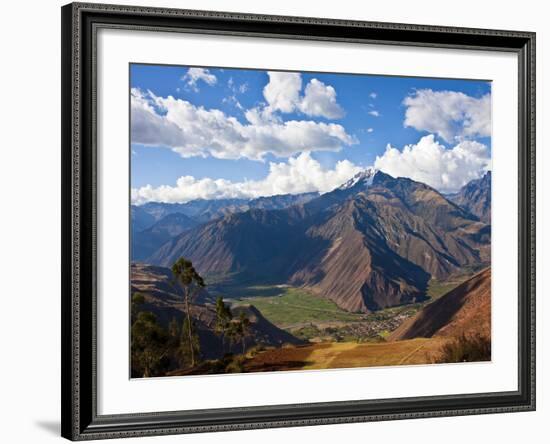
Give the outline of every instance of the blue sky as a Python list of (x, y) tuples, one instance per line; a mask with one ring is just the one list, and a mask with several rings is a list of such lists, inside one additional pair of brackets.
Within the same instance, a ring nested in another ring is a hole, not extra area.
[(225, 69), (132, 64), (130, 70), (132, 127), (131, 132), (131, 175), (133, 202), (140, 203), (151, 200), (186, 201), (195, 198), (242, 197), (289, 192), (327, 191), (346, 176), (373, 165), (393, 175), (402, 175), (423, 181), (445, 192), (453, 191), (460, 185), (483, 174), (490, 166), (490, 101), (491, 85), (488, 81), (316, 73), (269, 73), (264, 70)]

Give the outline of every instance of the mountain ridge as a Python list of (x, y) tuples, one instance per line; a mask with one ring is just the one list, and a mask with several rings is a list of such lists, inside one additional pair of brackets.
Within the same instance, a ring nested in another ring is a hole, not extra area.
[(491, 223), (491, 187), (492, 176), (491, 171), (487, 171), (480, 179), (470, 181), (457, 192), (448, 196), (449, 200), (464, 208), (472, 214), (478, 217), (480, 220), (489, 224)]
[(154, 223), (171, 214), (179, 213), (194, 219), (200, 223), (206, 222), (236, 212), (243, 212), (253, 208), (268, 209), (282, 209), (299, 203), (303, 203), (318, 196), (320, 193), (312, 192), (307, 193), (283, 194), (246, 199), (242, 198), (200, 199), (195, 199), (185, 203), (148, 202), (142, 205), (131, 205), (133, 217), (135, 212), (143, 218), (143, 212), (150, 217), (145, 221), (139, 220), (140, 227), (149, 223), (149, 225), (142, 229), (148, 228)]
[(131, 239), (131, 256), (133, 261), (138, 261), (143, 260), (152, 254), (165, 243), (174, 237), (189, 229), (193, 228), (200, 223), (181, 213), (170, 213), (159, 220), (146, 229), (134, 233)]

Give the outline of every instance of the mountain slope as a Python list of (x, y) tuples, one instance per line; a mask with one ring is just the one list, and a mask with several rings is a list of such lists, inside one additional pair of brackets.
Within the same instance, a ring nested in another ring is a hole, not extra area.
[(229, 215), (186, 232), (161, 247), (149, 260), (153, 263), (168, 266), (181, 256), (191, 259), (200, 272), (207, 275), (231, 275), (238, 280), (265, 281), (305, 286), (318, 294), (331, 299), (344, 309), (365, 312), (416, 300), (424, 295), (429, 277), (443, 278), (465, 266), (487, 262), (490, 258), (490, 232), (487, 226), (428, 186), (408, 179), (392, 177), (381, 172), (366, 174), (333, 191), (303, 204), (277, 211), (255, 210)]
[(256, 198), (249, 201), (248, 204), (249, 209), (254, 209), (275, 210), (288, 208), (292, 206), (306, 203), (313, 199), (319, 197), (319, 193), (315, 192), (308, 192), (310, 193), (290, 194), (285, 194), (263, 197)]
[(289, 278), (293, 285), (304, 286), (319, 294), (332, 300), (341, 307), (349, 311), (371, 311), (390, 306), (410, 302), (423, 297), (430, 275), (413, 263), (395, 253), (387, 244), (376, 227), (368, 204), (364, 199), (364, 195), (343, 204), (330, 219), (323, 223), (311, 226), (306, 232), (306, 236), (312, 245), (317, 245), (317, 255), (312, 257), (311, 250), (302, 250), (301, 261), (296, 272)]
[(287, 212), (259, 210), (254, 209), (243, 213), (233, 214), (200, 226), (177, 237), (164, 245), (148, 259), (150, 263), (169, 266), (182, 255), (192, 260), (195, 267), (203, 274), (246, 273), (250, 271), (256, 276), (278, 278), (287, 264), (283, 262), (292, 254), (292, 250), (303, 240), (300, 229), (294, 231)]
[(148, 228), (154, 224), (156, 220), (154, 216), (150, 214), (141, 207), (132, 205), (130, 214), (132, 223), (132, 233), (135, 233), (144, 230)]
[(397, 340), (410, 339), (418, 337), (457, 337), (463, 334), (468, 335), (478, 334), (485, 337), (490, 337), (491, 331), (491, 269), (487, 268), (434, 302), (428, 305), (415, 316), (408, 320), (392, 333), (389, 340)]
[(198, 225), (198, 222), (183, 214), (179, 213), (171, 213), (162, 218), (147, 229), (134, 233), (131, 239), (132, 247), (131, 253), (132, 261), (140, 261), (145, 259), (153, 253), (165, 243), (177, 235)]
[(489, 171), (480, 179), (471, 181), (467, 184), (457, 193), (449, 196), (449, 199), (458, 205), (464, 208), (476, 216), (482, 221), (491, 224), (491, 172)]
[[(169, 269), (141, 264), (132, 264), (131, 271), (131, 294), (138, 292), (144, 295), (145, 303), (140, 308), (145, 311), (153, 312), (162, 326), (166, 327), (173, 318), (181, 322), (185, 313), (183, 299), (179, 289), (173, 283), (172, 274)], [(216, 314), (214, 306), (210, 301), (210, 297), (205, 290), (191, 307), (191, 313), (197, 327), (203, 358), (208, 359), (221, 358), (223, 354), (228, 352), (227, 343), (223, 348), (221, 337), (215, 334)], [(245, 348), (260, 344), (268, 346), (280, 346), (286, 343), (298, 345), (305, 342), (271, 324), (253, 305), (236, 307), (232, 311), (234, 318), (238, 318), (242, 311), (250, 322), (250, 330), (245, 342)], [(241, 344), (234, 344), (231, 350), (240, 353), (243, 349)]]

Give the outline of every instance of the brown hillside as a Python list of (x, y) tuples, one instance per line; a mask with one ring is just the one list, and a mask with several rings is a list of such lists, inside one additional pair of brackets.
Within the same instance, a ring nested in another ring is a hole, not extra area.
[(404, 322), (389, 338), (394, 341), (422, 337), (457, 337), (463, 334), (467, 336), (478, 334), (485, 337), (490, 337), (491, 333), (491, 269), (488, 268), (457, 287), (436, 301), (428, 305), (414, 317)]
[(354, 312), (359, 311), (365, 312), (399, 304), (412, 302), (423, 295), (430, 275), (413, 263), (395, 253), (387, 244), (376, 226), (376, 219), (365, 196), (361, 194), (358, 198), (346, 202), (333, 217), (324, 223), (311, 227), (306, 234), (311, 238), (323, 240), (317, 243), (324, 247), (314, 259), (308, 252), (303, 252), (308, 261), (291, 277), (290, 282), (295, 285), (305, 286), (314, 292), (332, 300), (343, 309)]

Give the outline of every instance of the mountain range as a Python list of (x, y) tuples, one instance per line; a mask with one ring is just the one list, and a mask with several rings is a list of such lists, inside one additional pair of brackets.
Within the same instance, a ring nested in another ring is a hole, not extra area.
[(270, 210), (287, 208), (293, 205), (306, 202), (317, 197), (319, 193), (304, 193), (294, 195), (288, 194), (250, 199), (220, 199), (214, 200), (198, 199), (183, 204), (175, 203), (152, 202), (139, 206), (131, 205), (132, 245), (132, 261), (144, 261), (168, 240), (181, 233), (200, 224), (234, 213), (247, 211), (256, 208)]
[(135, 205), (131, 205), (132, 213), (132, 223), (139, 227), (139, 230), (144, 230), (168, 215), (176, 213), (185, 215), (199, 223), (203, 223), (232, 213), (242, 212), (255, 208), (271, 210), (276, 209), (282, 209), (300, 203), (304, 203), (319, 196), (319, 193), (311, 192), (312, 193), (289, 194), (285, 194), (249, 199), (234, 198), (222, 199), (198, 199), (183, 203), (175, 203), (149, 202), (139, 206)]
[[(304, 287), (317, 294), (332, 300), (343, 309), (356, 312), (367, 312), (423, 299), (430, 278), (443, 279), (465, 267), (490, 263), (490, 225), (474, 213), (483, 193), (473, 193), (463, 189), (451, 200), (433, 188), (407, 178), (394, 178), (380, 171), (365, 170), (337, 189), (322, 195), (312, 194), (260, 199), (262, 204), (234, 201), (201, 201), (182, 205), (198, 210), (193, 214), (185, 214), (200, 224), (184, 230), (161, 246), (144, 261), (153, 264), (169, 267), (180, 256), (188, 257), (202, 275), (230, 276), (236, 282), (283, 283)], [(159, 204), (146, 204), (138, 208), (160, 220)], [(490, 176), (471, 187), (487, 187), (490, 197)], [(455, 202), (465, 202), (472, 207), (459, 205)], [(203, 217), (209, 221), (199, 223)]]

